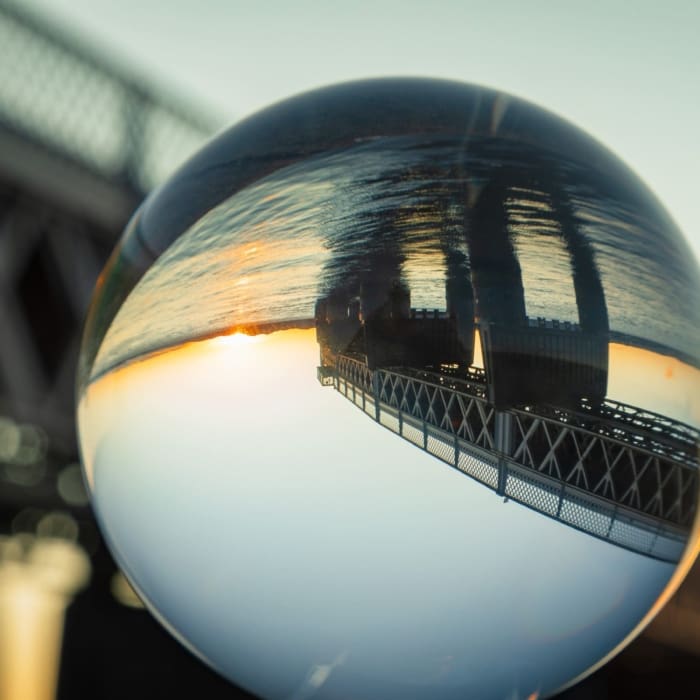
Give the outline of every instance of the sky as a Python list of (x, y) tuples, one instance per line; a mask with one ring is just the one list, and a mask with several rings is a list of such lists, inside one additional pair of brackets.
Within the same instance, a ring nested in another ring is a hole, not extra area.
[(592, 1), (587, 3), (551, 0), (474, 2), (470, 0), (419, 2), (392, 0), (261, 2), (226, 0), (175, 0), (165, 3), (152, 0), (23, 0), (22, 5), (34, 8), (117, 61), (216, 116), (225, 125), (285, 97), (315, 87), (352, 79), (391, 75), (415, 75), (448, 78), (496, 87), (533, 101), (575, 122), (621, 156), (652, 188), (672, 214), (700, 256), (696, 165), (700, 160), (700, 141), (696, 131), (700, 115), (700, 91), (697, 80), (700, 52), (696, 29), (700, 21), (700, 4), (687, 0)]
[(633, 628), (658, 597), (674, 567), (597, 539), (501, 497), (376, 423), (332, 388), (321, 387), (314, 375), (319, 354), (313, 328), (255, 336), (235, 335), (189, 344), (117, 370), (90, 386), (80, 408), (80, 437), (98, 516), (118, 561), (166, 626), (229, 677), (267, 698), (338, 697), (423, 698), (526, 698), (535, 690), (551, 691), (602, 657)]

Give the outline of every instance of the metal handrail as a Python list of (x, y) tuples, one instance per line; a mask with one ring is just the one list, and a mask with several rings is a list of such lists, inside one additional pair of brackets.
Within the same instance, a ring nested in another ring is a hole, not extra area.
[[(407, 414), (381, 400), (365, 386), (359, 386), (338, 372), (335, 378), (335, 388), (361, 410), (378, 423), (421, 449), (471, 477), (500, 495), (517, 502), (573, 528), (620, 547), (660, 560), (674, 563), (679, 560), (687, 540), (687, 528), (677, 523), (653, 516), (552, 477), (547, 474), (526, 467), (508, 456), (484, 449), (439, 428), (422, 418)], [(473, 397), (472, 401), (481, 402), (479, 398)], [(357, 369), (346, 364), (346, 369)]]

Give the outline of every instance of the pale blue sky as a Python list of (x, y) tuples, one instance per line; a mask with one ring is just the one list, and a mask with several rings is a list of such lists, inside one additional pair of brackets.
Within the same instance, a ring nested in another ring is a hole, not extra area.
[(174, 0), (167, 2), (144, 0), (23, 0), (23, 5), (34, 6), (127, 65), (222, 116), (222, 124), (237, 119), (283, 97), (324, 84), (370, 76), (406, 74), (436, 76), (486, 84), (528, 98), (572, 120), (608, 145), (639, 173), (665, 204), (700, 254), (700, 238), (696, 189), (700, 144), (696, 130), (700, 115), (700, 44), (697, 40), (700, 4), (691, 0), (557, 2), (471, 1), (419, 2), (384, 0), (345, 2), (252, 2), (240, 0)]

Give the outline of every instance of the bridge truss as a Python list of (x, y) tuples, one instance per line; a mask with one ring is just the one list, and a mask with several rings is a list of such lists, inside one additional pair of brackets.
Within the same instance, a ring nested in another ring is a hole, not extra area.
[(666, 561), (677, 561), (682, 553), (695, 512), (698, 487), (698, 431), (660, 416), (609, 400), (596, 408), (583, 402), (580, 410), (560, 409), (548, 406), (498, 410), (486, 401), (485, 374), (474, 368), (466, 378), (404, 368), (370, 370), (361, 360), (340, 355), (333, 384), (337, 390), (382, 425), (502, 495), (585, 532), (631, 550)]

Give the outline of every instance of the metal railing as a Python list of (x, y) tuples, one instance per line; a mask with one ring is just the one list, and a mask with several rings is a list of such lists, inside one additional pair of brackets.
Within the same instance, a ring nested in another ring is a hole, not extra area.
[[(407, 376), (401, 371), (382, 369), (371, 371), (359, 360), (341, 356), (336, 367), (335, 388), (381, 425), (498, 492), (573, 527), (626, 548), (667, 561), (677, 561), (684, 549), (688, 528), (694, 516), (698, 486), (698, 459), (674, 460), (621, 441), (527, 411), (517, 410), (498, 411), (484, 399), (479, 380), (456, 387), (443, 385), (430, 373), (414, 372)], [(473, 384), (469, 393), (463, 390)]]

